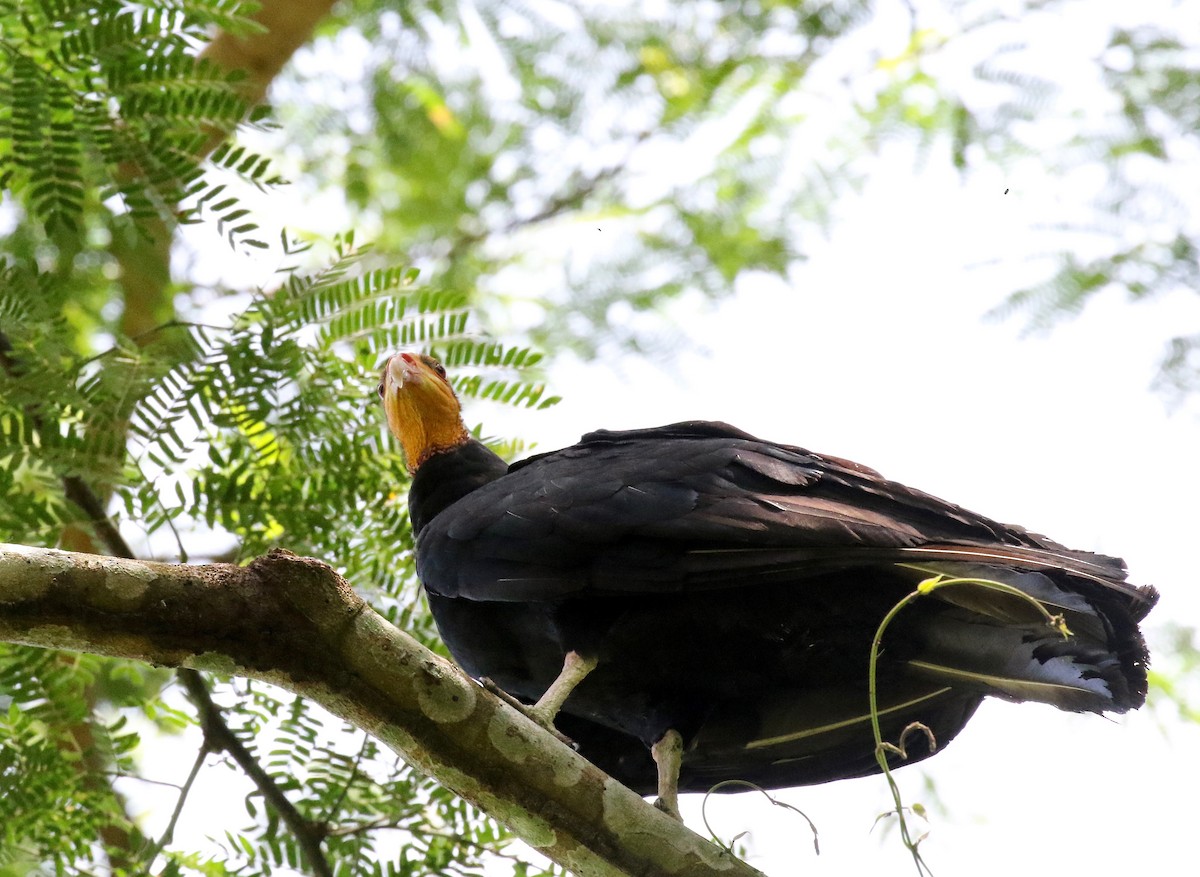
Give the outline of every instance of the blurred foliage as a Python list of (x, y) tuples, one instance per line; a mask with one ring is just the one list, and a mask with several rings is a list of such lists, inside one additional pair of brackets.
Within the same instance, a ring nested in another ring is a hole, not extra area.
[[(221, 196), (222, 187), (203, 178), (198, 152), (209, 137), (230, 131), (246, 116), (247, 108), (235, 89), (237, 78), (194, 56), (213, 26), (244, 34), (256, 27), (240, 13), (240, 4), (222, 0), (189, 3), (185, 15), (179, 5), (139, 6), (115, 0), (99, 2), (0, 2), (0, 186), (14, 194), (55, 243), (76, 252), (89, 201), (115, 201), (119, 212), (136, 221), (171, 218), (215, 220), (231, 240), (242, 239), (257, 227)], [(268, 162), (259, 156), (223, 149), (211, 162), (263, 186), (279, 181), (267, 173)]]
[[(341, 19), (290, 76), (289, 93), (303, 94), (341, 76), (345, 86), (334, 103), (280, 102), (285, 127), (318, 132), (299, 161), (305, 186), (341, 192), (355, 226), (371, 228), (381, 250), (398, 250), (457, 288), (477, 290), (475, 304), (486, 324), (503, 333), (524, 332), (534, 345), (590, 353), (610, 335), (623, 344), (645, 345), (663, 326), (641, 334), (609, 319), (615, 305), (622, 313), (654, 311), (679, 294), (726, 295), (748, 271), (784, 275), (800, 255), (799, 240), (810, 231), (795, 219), (823, 222), (833, 197), (853, 180), (844, 153), (798, 131), (810, 108), (790, 107), (815, 59), (869, 17), (866, 2), (607, 4), (579, 8), (557, 3), (413, 3), (382, 11), (375, 3), (347, 4)], [(798, 149), (808, 156), (803, 169), (788, 160)]]
[[(430, 348), (450, 364), (462, 396), (501, 404), (549, 405), (534, 351), (592, 353), (611, 343), (647, 350), (677, 331), (660, 318), (673, 299), (714, 300), (758, 272), (788, 278), (881, 153), (907, 148), (918, 165), (944, 163), (965, 176), (997, 167), (1062, 193), (1062, 212), (1047, 213), (1046, 279), (1016, 293), (1003, 308), (1044, 326), (1114, 289), (1141, 300), (1196, 292), (1198, 230), (1175, 176), (1194, 171), (1200, 88), (1195, 32), (1135, 20), (1096, 28), (1094, 56), (1063, 69), (1053, 22), (1092, 14), (1082, 2), (872, 4), (850, 0), (571, 4), (552, 0), (343, 2), (272, 90), (273, 108), (247, 116), (233, 77), (195, 58), (213, 28), (252, 35), (254, 4), (225, 0), (0, 0), (0, 540), (106, 547), (65, 488), (73, 478), (89, 485), (143, 556), (243, 561), (277, 545), (329, 560), (395, 622), (436, 648), (432, 626), (416, 595), (405, 501), (407, 475), (373, 402), (380, 358), (398, 346)], [(305, 870), (297, 844), (255, 791), (221, 815), (227, 835), (201, 848), (143, 835), (141, 812), (174, 807), (177, 790), (151, 800), (152, 781), (183, 781), (150, 756), (165, 750), (182, 766), (202, 752), (195, 715), (167, 674), (120, 662), (2, 647), (0, 660), (0, 873), (259, 874)], [(339, 874), (466, 874), (503, 865), (511, 838), (497, 826), (330, 717), (265, 685), (219, 679), (214, 692), (235, 732), (323, 836), (325, 853)], [(1163, 380), (1186, 391), (1200, 380), (1199, 334), (1172, 339)], [(279, 269), (261, 290), (220, 266), (232, 249)], [(1168, 662), (1153, 697), (1193, 717), (1195, 700)], [(1082, 78), (1108, 102), (1091, 112), (1068, 80)], [(230, 760), (208, 756), (205, 772), (241, 776)], [(1186, 675), (1196, 645), (1180, 635), (1176, 652)], [(204, 157), (205, 146), (241, 122), (237, 138)], [(281, 217), (279, 202), (321, 206)], [(521, 444), (494, 440), (509, 455)]]
[[(994, 314), (1026, 313), (1033, 329), (1043, 329), (1078, 313), (1100, 293), (1124, 292), (1132, 301), (1145, 301), (1170, 295), (1195, 294), (1200, 290), (1200, 228), (1186, 190), (1194, 186), (1197, 172), (1196, 135), (1200, 128), (1200, 46), (1191, 34), (1168, 32), (1155, 22), (1112, 28), (1095, 62), (1096, 72), (1109, 100), (1103, 119), (1087, 118), (1080, 109), (1068, 115), (1078, 124), (1047, 150), (1042, 133), (1027, 129), (1013, 139), (1030, 152), (1039, 140), (1048, 172), (1067, 181), (1103, 170), (1103, 183), (1089, 184), (1090, 198), (1047, 226), (1062, 250), (1055, 270), (1046, 280), (1013, 293)], [(1169, 340), (1159, 379), (1159, 385), (1179, 396), (1200, 390), (1200, 332), (1186, 332)]]
[(1149, 702), (1156, 715), (1162, 723), (1169, 718), (1177, 718), (1200, 725), (1200, 631), (1196, 627), (1177, 623), (1169, 623), (1162, 632), (1162, 639), (1166, 647), (1160, 651), (1155, 667), (1151, 670)]
[[(591, 354), (606, 341), (645, 350), (678, 337), (664, 321), (642, 318), (681, 294), (706, 299), (728, 294), (746, 274), (791, 272), (866, 172), (866, 157), (898, 145), (914, 147), (918, 163), (948, 162), (963, 175), (997, 168), (1036, 199), (1058, 197), (1058, 209), (1041, 215), (1048, 252), (1009, 257), (1033, 262), (1044, 279), (1014, 293), (996, 314), (1026, 313), (1034, 329), (1077, 311), (1099, 292), (1123, 290), (1136, 300), (1199, 289), (1196, 221), (1175, 181), (1181, 173), (1195, 175), (1200, 52), (1183, 5), (1165, 2), (1099, 28), (1085, 3), (1048, 0), (1005, 6), (988, 0), (872, 5), (857, 2), (611, 3), (580, 9), (565, 3), (492, 1), (467, 4), (418, 2), (382, 11), (373, 1), (348, 4), (287, 79), (286, 96), (329, 92), (330, 77), (344, 85), (331, 101), (279, 100), (286, 128), (317, 132), (296, 158), (305, 189), (343, 199), (350, 221), (371, 230), (379, 244), (478, 296), (473, 301), (486, 326), (551, 349)], [(1162, 383), (1186, 390), (1200, 380), (1199, 334), (1185, 333), (1170, 341), (1163, 365)], [(1066, 31), (1082, 49), (1062, 51)]]

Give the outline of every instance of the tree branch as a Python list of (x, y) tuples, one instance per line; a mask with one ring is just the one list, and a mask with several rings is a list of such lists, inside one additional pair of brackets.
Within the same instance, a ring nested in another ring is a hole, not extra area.
[(92, 525), (101, 544), (114, 556), (130, 559), (135, 557), (131, 548), (107, 513), (104, 502), (81, 477), (72, 475), (62, 477), (64, 496), (85, 513), (87, 522)]
[[(246, 77), (239, 82), (239, 91), (248, 106), (255, 106), (264, 100), (270, 84), (297, 50), (312, 36), (317, 24), (330, 13), (335, 0), (264, 0), (252, 19), (264, 28), (261, 32), (242, 36), (233, 35), (222, 29), (202, 51), (200, 57), (211, 61), (226, 70), (244, 72)], [(200, 156), (207, 155), (228, 136), (228, 132), (212, 130), (208, 139), (199, 151)]]
[(178, 677), (199, 710), (206, 743), (214, 752), (223, 751), (233, 759), (264, 796), (269, 805), (273, 807), (298, 841), (313, 872), (321, 877), (332, 877), (333, 871), (322, 850), (322, 837), (316, 826), (299, 812), (267, 772), (236, 736), (225, 722), (220, 709), (213, 701), (209, 691), (199, 673), (194, 669), (180, 668), (177, 672)]
[(145, 857), (147, 867), (152, 863), (162, 849), (172, 841), (178, 821), (196, 779), (208, 754), (212, 751), (209, 747), (207, 739), (199, 751), (187, 778), (179, 790), (179, 795), (174, 809), (167, 825), (162, 835)]
[(0, 546), (0, 640), (37, 646), (88, 651), (166, 665), (215, 670), (264, 680), (305, 696), (380, 739), (413, 765), (498, 818), (543, 854), (581, 876), (654, 875), (749, 877), (760, 874), (643, 801), (514, 709), (475, 685), (453, 666), (386, 622), (352, 591), (348, 583), (325, 564), (277, 550), (245, 567), (168, 565), (17, 546)]

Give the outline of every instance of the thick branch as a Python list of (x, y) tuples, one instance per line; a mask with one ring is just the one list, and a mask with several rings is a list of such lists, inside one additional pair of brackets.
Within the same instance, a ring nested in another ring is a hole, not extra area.
[[(256, 106), (265, 98), (269, 85), (295, 53), (312, 35), (318, 23), (329, 14), (335, 0), (265, 0), (252, 18), (265, 29), (261, 32), (243, 36), (235, 36), (226, 31), (219, 31), (201, 53), (201, 57), (210, 60), (226, 70), (244, 72), (245, 76), (239, 83), (241, 95), (249, 106)], [(227, 136), (227, 132), (214, 131), (199, 153), (205, 156)]]
[(260, 32), (244, 36), (235, 36), (226, 31), (218, 32), (200, 55), (227, 69), (245, 71), (246, 77), (242, 84), (243, 97), (252, 105), (262, 100), (270, 83), (299, 47), (308, 41), (318, 23), (330, 13), (335, 0), (265, 0), (252, 18), (264, 29)]
[(379, 738), (414, 765), (492, 814), (541, 852), (580, 875), (721, 875), (748, 877), (759, 873), (691, 832), (606, 775), (514, 709), (478, 687), (454, 667), (396, 629), (358, 598), (344, 580), (323, 563), (276, 551), (246, 567), (167, 565), (16, 546), (0, 546), (0, 640), (107, 654), (165, 665), (208, 669), (262, 679), (301, 694)]

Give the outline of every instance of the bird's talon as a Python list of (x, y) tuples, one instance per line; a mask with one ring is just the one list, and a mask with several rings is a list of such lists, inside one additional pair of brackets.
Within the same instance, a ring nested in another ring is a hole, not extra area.
[(574, 750), (578, 751), (578, 745), (554, 726), (552, 719), (548, 719), (533, 706), (522, 702), (501, 688), (489, 677), (482, 677), (478, 680), (482, 687), (520, 712), (554, 736), (560, 741)]
[(518, 700), (498, 686), (490, 677), (480, 677), (479, 682), (485, 689), (513, 706), (524, 707)]
[(677, 807), (673, 807), (666, 801), (662, 798), (657, 798), (654, 803), (655, 807), (669, 816), (682, 823), (683, 819)]

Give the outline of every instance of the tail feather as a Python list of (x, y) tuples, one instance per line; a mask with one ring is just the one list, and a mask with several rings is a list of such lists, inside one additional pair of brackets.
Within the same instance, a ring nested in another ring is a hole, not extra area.
[[(942, 749), (961, 729), (985, 696), (1044, 703), (1075, 712), (1126, 712), (1145, 703), (1148, 653), (1137, 625), (1158, 599), (1155, 590), (1128, 585), (1119, 559), (1068, 550), (1046, 540), (1039, 545), (928, 544), (920, 547), (846, 550), (838, 548), (738, 548), (689, 552), (689, 583), (699, 589), (739, 582), (801, 589), (799, 599), (812, 599), (820, 618), (860, 621), (868, 596), (880, 609), (880, 619), (892, 600), (929, 578), (994, 580), (1022, 593), (1062, 619), (1071, 633), (1066, 637), (1028, 600), (1009, 592), (966, 582), (938, 588), (899, 613), (883, 636), (879, 665), (879, 718), (883, 739), (896, 744), (912, 721), (924, 724)], [(824, 671), (810, 673), (805, 650), (793, 654), (795, 677), (768, 691), (715, 703), (687, 743), (680, 778), (680, 791), (704, 791), (723, 779), (739, 778), (766, 788), (779, 788), (871, 774), (878, 771), (866, 691), (865, 630), (843, 641), (844, 630), (833, 624), (814, 633), (816, 641), (838, 644), (837, 657)], [(636, 790), (647, 794), (655, 789), (655, 765), (638, 739), (562, 713), (559, 726), (579, 744), (581, 753)], [(924, 734), (909, 734), (906, 764), (934, 753)], [(862, 667), (862, 678), (847, 676), (853, 666)]]
[[(947, 685), (959, 688), (975, 688), (982, 693), (1017, 702), (1033, 701), (1049, 704), (1068, 711), (1083, 712), (1100, 712), (1113, 709), (1114, 699), (1106, 683), (1102, 679), (1064, 678), (1060, 681), (1052, 678), (1032, 679), (1032, 673), (1018, 672), (1007, 674), (988, 673), (967, 670), (961, 667), (938, 665), (923, 661), (912, 661), (907, 664), (915, 671), (926, 675)], [(1058, 670), (1065, 678), (1068, 674), (1059, 668), (1051, 668)]]
[[(908, 566), (922, 574), (1000, 582), (1025, 594), (1062, 617), (1071, 634), (1066, 637), (1046, 624), (1042, 614), (1027, 600), (1013, 594), (970, 583), (939, 588), (932, 593), (949, 607), (940, 612), (926, 613), (907, 627), (920, 645), (908, 664), (914, 672), (945, 684), (969, 688), (1011, 700), (1044, 702), (1068, 711), (1123, 712), (1143, 705), (1146, 693), (1148, 652), (1135, 620), (1145, 614), (1157, 596), (1151, 589), (1137, 589), (1125, 584), (1123, 567), (1112, 564), (1107, 579), (1088, 571), (1055, 564), (1043, 557), (1041, 570), (975, 562), (927, 562)], [(1039, 559), (1030, 555), (1022, 563), (1035, 564)]]

